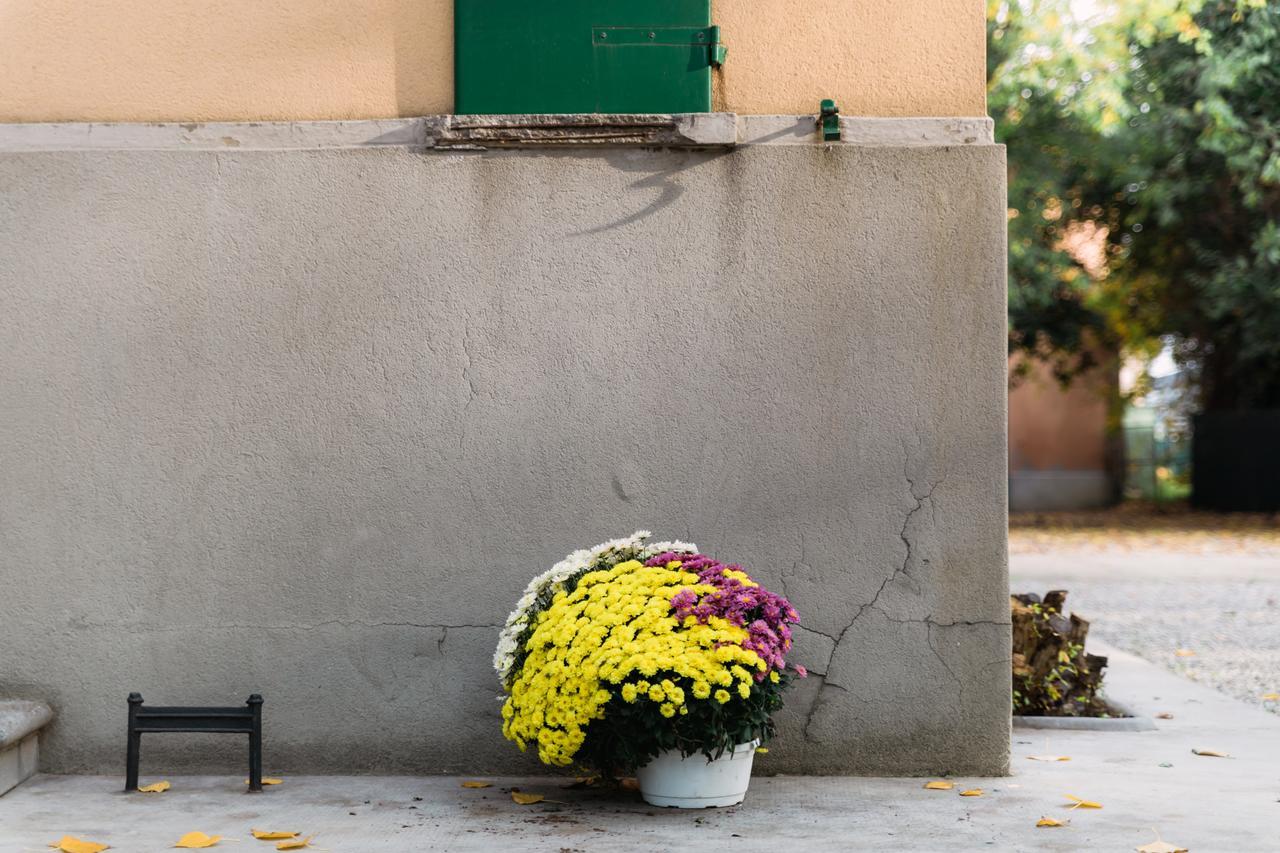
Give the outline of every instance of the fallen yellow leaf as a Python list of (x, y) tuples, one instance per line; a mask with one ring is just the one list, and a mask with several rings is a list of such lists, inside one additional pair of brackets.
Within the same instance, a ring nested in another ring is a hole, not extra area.
[(1261, 696), (1262, 700), (1267, 701), (1280, 701), (1280, 693), (1268, 693)]
[(169, 790), (171, 786), (168, 781), (162, 781), (138, 788), (138, 792), (149, 793), (161, 793)]
[(1096, 809), (1104, 808), (1101, 804), (1097, 802), (1082, 799), (1073, 795), (1067, 794), (1066, 797), (1074, 803), (1068, 808), (1073, 809), (1083, 808)]
[(1068, 825), (1070, 821), (1062, 820), (1045, 816), (1040, 819), (1036, 824), (1037, 827), (1062, 827)]
[(254, 838), (264, 840), (287, 839), (296, 837), (301, 833), (295, 832), (251, 829), (251, 833)]
[(538, 794), (531, 794), (513, 790), (511, 793), (512, 800), (518, 804), (523, 805), (529, 805), (541, 802), (545, 799), (544, 795)]
[(972, 797), (983, 796), (984, 792), (983, 789), (975, 788), (961, 791), (959, 795), (963, 797)]
[[(269, 777), (264, 777), (261, 781), (263, 786), (276, 785), (282, 784), (283, 780), (279, 778)], [(251, 782), (246, 778), (243, 783), (247, 785)]]
[(462, 781), (460, 786), (464, 788), (475, 789), (486, 788), (491, 786), (491, 783), (484, 781)]
[(578, 789), (597, 786), (600, 784), (600, 778), (594, 777), (577, 777), (573, 781), (561, 786), (562, 788), (571, 789)]
[(1174, 718), (1174, 714), (1166, 712), (1156, 713), (1155, 717), (1158, 719), (1164, 719), (1166, 720)]
[(1175, 651), (1175, 655), (1179, 657), (1188, 657), (1195, 656), (1196, 652), (1192, 650), (1188, 649), (1179, 649)]
[(1062, 762), (1071, 760), (1069, 756), (1053, 755), (1034, 755), (1026, 757), (1030, 760), (1045, 762)]
[(1231, 757), (1228, 753), (1216, 750), (1206, 749), (1195, 749), (1193, 748), (1191, 753), (1202, 756), (1211, 757), (1229, 758)]
[(202, 832), (196, 831), (188, 833), (178, 840), (173, 847), (180, 848), (205, 848), (213, 846), (221, 839), (221, 836), (210, 836)]
[(59, 841), (48, 845), (53, 849), (67, 853), (97, 853), (109, 849), (109, 845), (83, 840), (66, 834)]
[(769, 749), (765, 747), (757, 747), (755, 751), (758, 754), (767, 754), (769, 751)]
[(1138, 853), (1188, 853), (1188, 850), (1160, 840), (1157, 841), (1135, 848)]
[(302, 849), (308, 847), (314, 836), (309, 836), (304, 838), (296, 838), (289, 840), (281, 841), (276, 844), (276, 849), (281, 850), (287, 850)]
[(935, 790), (952, 790), (955, 786), (953, 782), (945, 781), (931, 781), (922, 786), (926, 789)]

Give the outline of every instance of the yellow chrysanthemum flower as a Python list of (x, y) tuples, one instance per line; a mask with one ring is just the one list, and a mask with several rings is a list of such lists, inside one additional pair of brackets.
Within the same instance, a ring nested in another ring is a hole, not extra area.
[[(703, 595), (712, 588), (698, 583), (697, 575), (680, 571), (680, 566), (646, 567), (634, 560), (582, 576), (572, 593), (557, 592), (550, 607), (538, 615), (524, 650), (527, 655), (503, 708), (503, 734), (523, 749), (535, 743), (542, 762), (568, 766), (586, 739), (589, 722), (603, 717), (614, 692), (630, 703), (643, 696), (660, 704), (659, 711), (666, 717), (689, 713), (684, 703), (686, 686), (697, 699), (707, 699), (713, 683), (727, 688), (735, 681), (729, 668), (755, 668), (765, 664), (757, 654), (740, 647), (748, 632), (719, 617), (702, 624), (682, 623), (671, 615), (670, 599), (684, 588)], [(723, 705), (731, 699), (728, 690), (717, 689), (714, 698)], [(660, 682), (649, 682), (661, 672)]]

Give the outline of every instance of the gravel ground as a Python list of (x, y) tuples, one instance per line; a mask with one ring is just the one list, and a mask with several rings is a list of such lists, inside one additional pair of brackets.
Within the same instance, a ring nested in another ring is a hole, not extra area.
[[(1151, 516), (1146, 527), (1131, 515), (1109, 526), (1105, 516), (1092, 514), (1086, 523), (1073, 524), (1070, 516), (1056, 516), (1053, 524), (1028, 524), (1027, 517), (1011, 520), (1010, 543), (1011, 586), (1014, 592), (1044, 592), (1055, 587), (1069, 590), (1068, 607), (1091, 622), (1091, 636), (1249, 703), (1280, 715), (1280, 528), (1273, 519), (1227, 520), (1215, 527), (1215, 517), (1189, 514), (1170, 524), (1167, 516)], [(1122, 697), (1122, 687), (1112, 691)]]

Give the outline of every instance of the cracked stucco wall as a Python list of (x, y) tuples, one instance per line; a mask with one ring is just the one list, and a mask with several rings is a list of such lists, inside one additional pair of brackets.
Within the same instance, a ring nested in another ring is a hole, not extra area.
[[(228, 703), (264, 693), (269, 771), (514, 771), (534, 766), (501, 739), (490, 657), (497, 628), (528, 578), (571, 549), (642, 527), (695, 541), (785, 590), (804, 615), (795, 656), (816, 674), (793, 693), (762, 772), (995, 773), (1006, 769), (1009, 713), (1005, 529), (1004, 158), (999, 146), (958, 147), (750, 146), (722, 153), (650, 150), (426, 153), (404, 149), (255, 152), (107, 152), (0, 154), (0, 401), (0, 588), (0, 693), (47, 699), (59, 712), (44, 759), (48, 771), (120, 771), (126, 693), (165, 703)], [(158, 736), (143, 744), (144, 773), (239, 764), (242, 745)]]

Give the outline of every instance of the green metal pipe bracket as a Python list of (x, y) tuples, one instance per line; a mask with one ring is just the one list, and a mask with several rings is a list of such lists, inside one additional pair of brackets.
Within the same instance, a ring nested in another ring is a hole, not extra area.
[(820, 111), (818, 119), (823, 141), (839, 141), (841, 137), (841, 131), (839, 121), (839, 110), (834, 99), (822, 99), (820, 106)]

